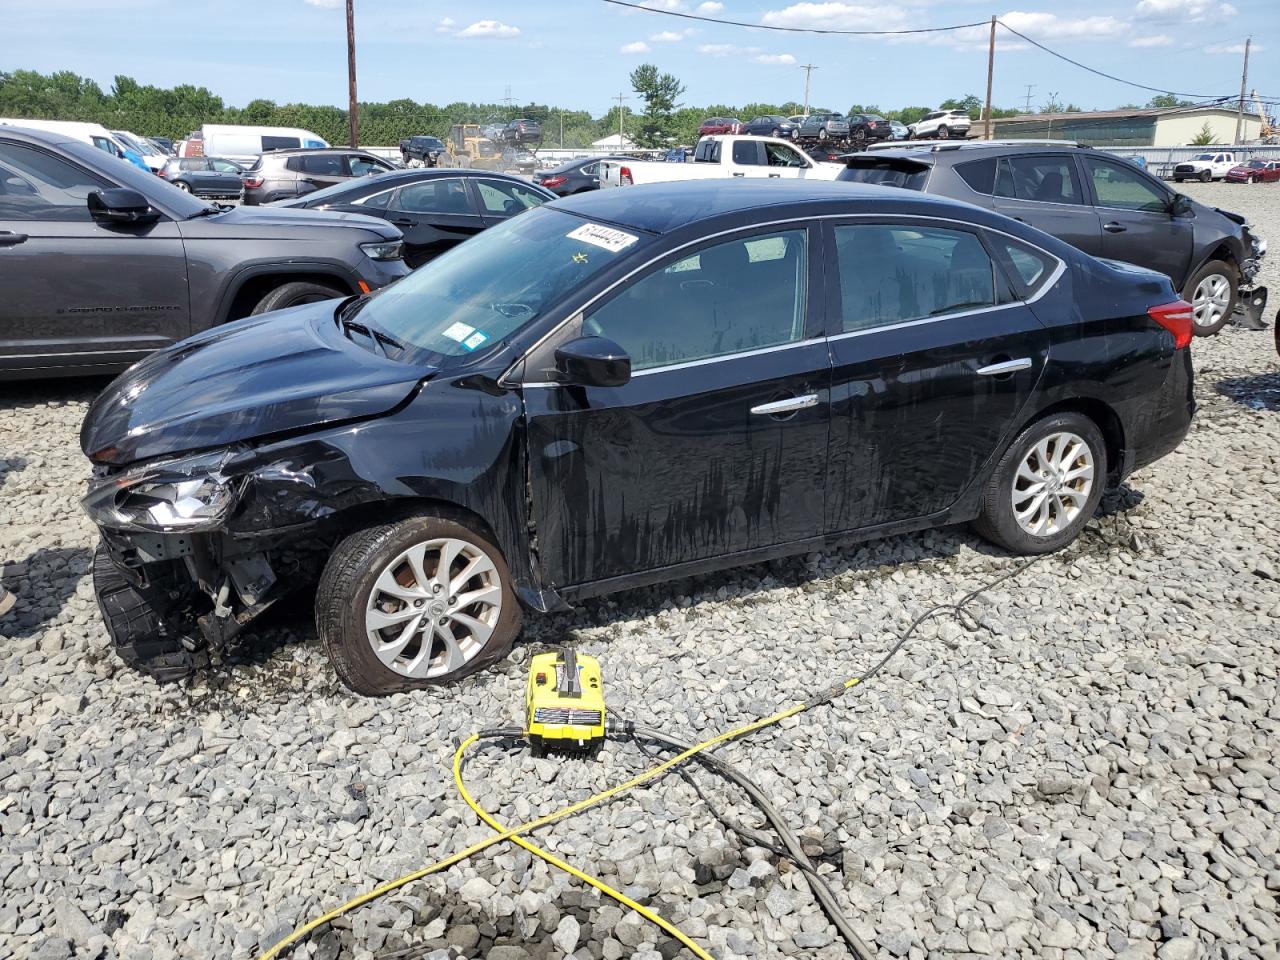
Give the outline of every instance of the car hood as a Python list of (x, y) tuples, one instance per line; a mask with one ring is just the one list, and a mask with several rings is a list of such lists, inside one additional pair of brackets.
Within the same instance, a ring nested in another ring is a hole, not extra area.
[(209, 448), (284, 432), (376, 416), (396, 408), (435, 370), (388, 359), (348, 340), (335, 324), (335, 301), (326, 301), (238, 321), (175, 344), (140, 361), (114, 381), (92, 404), (81, 429), (81, 448), (94, 462), (122, 465), (141, 460)]
[(248, 238), (260, 239), (278, 232), (282, 239), (296, 239), (298, 230), (302, 229), (351, 231), (354, 227), (366, 230), (374, 237), (382, 239), (397, 239), (402, 235), (397, 228), (382, 219), (360, 214), (339, 214), (326, 211), (271, 206), (239, 206), (215, 216), (203, 217), (181, 222), (184, 233), (198, 231), (205, 225), (219, 237), (234, 237), (238, 231)]

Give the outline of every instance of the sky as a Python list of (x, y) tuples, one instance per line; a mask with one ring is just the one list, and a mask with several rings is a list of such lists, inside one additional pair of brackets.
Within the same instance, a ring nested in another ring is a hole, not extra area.
[[(621, 92), (637, 107), (627, 76), (637, 63), (651, 62), (684, 82), (686, 104), (774, 102), (803, 99), (806, 62), (813, 65), (810, 103), (841, 110), (856, 102), (883, 107), (933, 106), (946, 98), (985, 93), (988, 27), (892, 38), (786, 33), (679, 19), (654, 12), (628, 10), (595, 0), (355, 0), (359, 99), (378, 102), (405, 97), (440, 104), (454, 101), (547, 103), (604, 114)], [(169, 0), (2, 0), (5, 36), (0, 44), (0, 69), (71, 70), (96, 79), (106, 90), (118, 72), (161, 87), (184, 82), (206, 86), (234, 106), (259, 97), (278, 101), (346, 105), (345, 0), (205, 0), (189, 5)], [(1253, 34), (1249, 86), (1280, 100), (1280, 3), (1275, 0), (1075, 0), (1030, 0), (1014, 8), (965, 0), (909, 0), (892, 5), (864, 0), (644, 0), (646, 6), (772, 26), (854, 29), (909, 29), (988, 21), (993, 13), (1022, 33), (1092, 67), (1163, 90), (1213, 96), (1238, 96), (1244, 39)], [(1051, 97), (1089, 109), (1145, 102), (1153, 94), (1087, 73), (999, 31), (992, 97), (997, 106), (1040, 106)]]

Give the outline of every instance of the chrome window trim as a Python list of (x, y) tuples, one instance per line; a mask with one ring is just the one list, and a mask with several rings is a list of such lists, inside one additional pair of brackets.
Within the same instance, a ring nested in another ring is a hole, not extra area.
[[(740, 226), (699, 237), (648, 259), (574, 310), (527, 349), (497, 378), (500, 385), (505, 387), (560, 385), (543, 381), (533, 381), (523, 384), (510, 379), (515, 369), (569, 323), (584, 316), (591, 307), (638, 274), (671, 255), (718, 238), (754, 231), (759, 229), (797, 224), (803, 225), (830, 220), (885, 219), (896, 215), (880, 213), (838, 213), (781, 219)], [(956, 225), (967, 230), (984, 230), (1001, 235), (1037, 250), (1057, 263), (1057, 267), (1042, 287), (1030, 298), (987, 308), (902, 322), (899, 327), (953, 318), (957, 316), (1035, 303), (1057, 283), (1066, 269), (1066, 262), (1038, 245), (1000, 229), (953, 218), (914, 214), (899, 215), (907, 220)], [(891, 328), (875, 327), (865, 331), (837, 334), (819, 339), (831, 340)], [(742, 354), (689, 362), (700, 363), (728, 359)], [(637, 372), (636, 376), (668, 369), (676, 365)], [(811, 341), (798, 341), (784, 346), (795, 346)], [(588, 218), (582, 218), (587, 222), (595, 222)]]

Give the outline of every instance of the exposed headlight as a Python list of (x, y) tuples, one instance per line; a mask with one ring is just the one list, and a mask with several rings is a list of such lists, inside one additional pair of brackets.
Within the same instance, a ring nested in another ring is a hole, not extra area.
[(111, 529), (151, 532), (180, 531), (195, 532), (214, 528), (226, 519), (235, 503), (241, 485), (221, 471), (231, 454), (224, 452), (217, 455), (193, 458), (146, 467), (93, 482), (81, 504), (95, 524)]
[(403, 257), (403, 241), (399, 240), (392, 241), (379, 241), (360, 244), (360, 247), (371, 260), (384, 261), (400, 259)]

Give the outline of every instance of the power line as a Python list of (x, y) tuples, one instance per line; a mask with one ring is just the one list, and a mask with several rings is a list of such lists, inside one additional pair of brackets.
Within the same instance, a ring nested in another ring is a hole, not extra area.
[(937, 33), (984, 26), (990, 22), (985, 21), (937, 27), (894, 30), (849, 30), (803, 27), (791, 27), (771, 25), (765, 25), (654, 8), (626, 0), (603, 0), (603, 2), (635, 10), (696, 21), (780, 32), (834, 35), (869, 36), (880, 36)]

